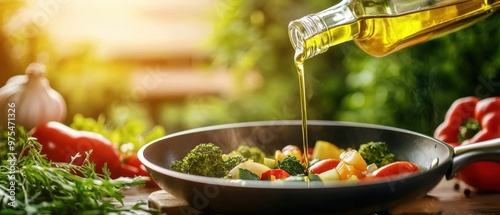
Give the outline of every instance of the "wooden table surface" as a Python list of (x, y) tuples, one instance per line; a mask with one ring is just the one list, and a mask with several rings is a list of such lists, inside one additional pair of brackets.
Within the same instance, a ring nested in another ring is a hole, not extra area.
[(432, 190), (427, 194), (437, 197), (442, 203), (442, 214), (459, 215), (489, 215), (500, 214), (500, 193), (483, 193), (471, 192), (469, 196), (466, 196), (464, 193), (466, 185), (461, 184), (462, 189), (457, 190), (453, 188), (457, 182), (453, 180), (449, 181), (444, 180)]
[[(483, 193), (471, 192), (469, 196), (464, 195), (465, 186), (461, 184), (461, 188), (457, 190), (455, 186), (456, 181), (449, 181), (443, 180), (432, 190), (428, 194), (439, 199), (442, 204), (442, 210), (441, 214), (446, 215), (489, 215), (500, 214), (500, 193)], [(125, 196), (125, 204), (133, 205), (138, 201), (143, 201), (147, 202), (151, 194), (155, 195), (159, 195), (163, 198), (170, 199), (162, 206), (167, 209), (168, 215), (185, 214), (182, 211), (190, 210), (188, 205), (185, 203), (176, 199), (165, 192), (161, 191), (157, 188), (133, 188), (124, 192)], [(178, 208), (184, 208), (181, 210)]]

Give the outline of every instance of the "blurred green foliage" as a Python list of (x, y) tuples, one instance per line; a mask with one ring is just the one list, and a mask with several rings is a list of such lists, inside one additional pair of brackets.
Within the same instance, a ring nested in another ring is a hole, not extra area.
[[(306, 7), (302, 4), (290, 1), (263, 1), (221, 0), (215, 2), (217, 13), (213, 33), (207, 42), (215, 68), (228, 68), (233, 76), (236, 88), (232, 94), (221, 97), (214, 97), (198, 96), (189, 98), (185, 105), (175, 106), (167, 104), (162, 108), (164, 111), (162, 117), (164, 124), (172, 123), (179, 124), (181, 128), (187, 128), (235, 122), (281, 119), (300, 119), (300, 108), (298, 102), (298, 83), (292, 60), (293, 56), (293, 49), (288, 41), (287, 25), (291, 19), (320, 9), (320, 7)], [(256, 90), (248, 90), (242, 87), (245, 75), (255, 71), (261, 73), (264, 79), (263, 86)]]
[(10, 28), (8, 32), (6, 29), (18, 9), (24, 5), (24, 1), (19, 1), (13, 0), (11, 1), (0, 1), (0, 24), (2, 27), (0, 30), (0, 68), (2, 68), (2, 75), (0, 75), (0, 83), (5, 83), (9, 77), (13, 76), (17, 74), (15, 71), (24, 68), (26, 64), (23, 65), (24, 62), (18, 62), (23, 60), (22, 53), (29, 49), (25, 47), (29, 44), (30, 38), (26, 36), (22, 37), (15, 33), (15, 30), (11, 29)]
[(149, 130), (141, 120), (129, 118), (119, 120), (111, 118), (111, 120), (106, 120), (105, 116), (101, 115), (96, 119), (84, 116), (80, 114), (76, 114), (73, 118), (70, 127), (77, 130), (94, 132), (100, 134), (111, 141), (122, 154), (133, 153), (137, 153), (138, 150), (147, 143), (164, 136), (166, 134), (162, 126), (155, 126)]
[[(486, 97), (500, 95), (500, 24), (500, 13), (496, 13), (488, 18), (470, 27), (452, 34), (406, 49), (382, 58), (376, 58), (363, 53), (351, 41), (331, 48), (325, 53), (306, 61), (306, 77), (309, 101), (308, 105), (309, 119), (353, 121), (389, 125), (408, 129), (432, 135), (433, 131), (444, 118), (444, 114), (452, 102), (459, 97), (470, 96)], [(210, 41), (216, 65), (229, 67), (234, 73), (237, 80), (252, 69), (263, 73), (265, 83), (262, 88), (255, 92), (242, 92), (229, 99), (220, 99), (218, 107), (223, 111), (214, 111), (206, 122), (214, 123), (232, 120), (299, 119), (299, 107), (297, 78), (292, 62), (293, 50), (288, 39), (287, 27), (289, 22), (305, 15), (325, 9), (333, 5), (333, 2), (283, 1), (220, 1), (224, 6), (218, 15), (215, 32)]]
[[(145, 66), (124, 60), (105, 60), (97, 58), (91, 44), (83, 44), (62, 57), (50, 51), (53, 45), (37, 27), (29, 24), (15, 28), (7, 28), (17, 18), (12, 15), (23, 5), (23, 1), (6, 1), (0, 3), (0, 21), (3, 27), (0, 33), (0, 65), (3, 69), (0, 79), (2, 84), (11, 76), (23, 73), (26, 65), (36, 60), (40, 60), (47, 65), (49, 81), (64, 96), (68, 105), (68, 123), (76, 113), (95, 118), (104, 113), (110, 121), (119, 124), (126, 117), (146, 121), (146, 125), (160, 124), (164, 126), (167, 133), (196, 127), (233, 122), (282, 119), (300, 119), (300, 113), (297, 75), (293, 63), (293, 49), (288, 38), (288, 22), (332, 6), (337, 1), (269, 1), (217, 0), (213, 34), (207, 38), (207, 47), (213, 59), (213, 68), (228, 68), (232, 75), (236, 88), (231, 94), (219, 96), (189, 96), (180, 102), (160, 101), (158, 115), (152, 115), (150, 104), (134, 99), (130, 92), (128, 83), (130, 72)], [(306, 73), (309, 119), (352, 121), (387, 125), (404, 128), (430, 135), (444, 117), (444, 113), (455, 99), (465, 96), (477, 96), (481, 98), (500, 95), (500, 13), (496, 12), (486, 19), (466, 29), (395, 53), (382, 58), (375, 58), (364, 53), (351, 42), (340, 44), (306, 62)], [(245, 77), (256, 70), (263, 76), (262, 85), (257, 90), (244, 87)], [(30, 28), (35, 34), (25, 34)]]
[[(445, 112), (455, 99), (466, 96), (476, 96), (481, 98), (500, 95), (500, 81), (499, 77), (500, 67), (500, 13), (497, 13), (473, 26), (441, 38), (418, 45), (382, 58), (373, 58), (356, 49), (347, 54), (343, 59), (343, 63), (349, 73), (345, 78), (349, 92), (341, 98), (342, 108), (337, 112), (339, 120), (361, 121), (391, 125), (430, 134), (444, 118)], [(365, 101), (362, 105), (356, 104), (356, 96), (363, 97)]]

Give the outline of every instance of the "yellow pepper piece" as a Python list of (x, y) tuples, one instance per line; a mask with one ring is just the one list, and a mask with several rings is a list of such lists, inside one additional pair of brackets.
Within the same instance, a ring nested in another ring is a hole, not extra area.
[(367, 169), (367, 164), (366, 162), (360, 154), (355, 150), (348, 150), (350, 151), (343, 152), (340, 156), (341, 161), (345, 162), (346, 164), (351, 165), (358, 170), (362, 172), (366, 171)]
[(343, 151), (334, 144), (326, 141), (320, 140), (316, 141), (313, 151), (312, 158), (313, 159), (317, 159), (322, 160), (330, 158), (340, 159), (339, 157), (340, 155)]

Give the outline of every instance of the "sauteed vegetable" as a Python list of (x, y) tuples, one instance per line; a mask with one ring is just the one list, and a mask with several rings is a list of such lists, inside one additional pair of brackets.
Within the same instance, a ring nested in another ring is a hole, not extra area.
[(310, 166), (306, 170), (303, 153), (299, 147), (291, 145), (286, 146), (282, 149), (275, 151), (274, 155), (266, 155), (263, 159), (253, 160), (255, 153), (238, 153), (243, 149), (261, 154), (261, 150), (255, 147), (241, 146), (234, 151), (224, 154), (220, 148), (212, 143), (203, 143), (198, 145), (185, 156), (182, 160), (174, 161), (170, 168), (175, 171), (203, 176), (250, 180), (265, 180), (272, 181), (276, 180), (293, 181), (336, 181), (347, 180), (352, 181), (373, 179), (387, 177), (403, 176), (421, 171), (416, 164), (406, 161), (394, 161), (395, 155), (389, 150), (385, 142), (372, 142), (361, 144), (358, 150), (354, 149), (341, 149), (332, 143), (325, 141), (317, 141), (314, 148), (308, 151), (311, 155)]

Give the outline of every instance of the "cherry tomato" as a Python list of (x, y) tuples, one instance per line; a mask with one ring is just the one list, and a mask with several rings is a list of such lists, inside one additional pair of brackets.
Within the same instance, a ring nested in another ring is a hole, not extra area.
[(403, 176), (418, 172), (420, 171), (419, 167), (415, 164), (411, 162), (405, 161), (397, 161), (399, 162), (394, 162), (381, 167), (373, 172), (371, 176), (371, 177), (376, 178), (380, 178), (394, 176)]
[(284, 170), (280, 169), (271, 169), (266, 171), (261, 175), (261, 180), (270, 180), (283, 179), (289, 177), (291, 175)]
[(57, 162), (63, 162), (70, 163), (75, 155), (79, 153), (80, 157), (74, 159), (73, 164), (78, 165), (82, 165), (86, 156), (86, 152), (92, 151), (89, 161), (95, 164), (95, 173), (103, 173), (102, 169), (105, 164), (111, 173), (111, 178), (118, 178), (121, 174), (121, 164), (118, 151), (109, 140), (98, 134), (93, 132), (75, 130), (59, 122), (52, 121), (37, 126), (29, 132), (30, 136), (35, 137), (42, 146), (41, 154), (45, 154), (50, 161)]
[(312, 166), (309, 169), (309, 173), (318, 174), (330, 170), (334, 168), (339, 164), (340, 160), (332, 158), (327, 159), (323, 160), (322, 160), (316, 163)]

